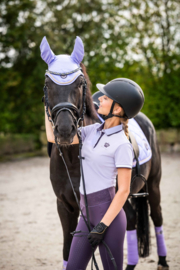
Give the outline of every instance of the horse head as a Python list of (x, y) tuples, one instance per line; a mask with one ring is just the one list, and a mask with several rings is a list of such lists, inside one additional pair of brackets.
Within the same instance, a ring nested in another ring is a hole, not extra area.
[(49, 119), (53, 123), (54, 133), (58, 143), (63, 146), (70, 145), (81, 121), (85, 107), (86, 107), (86, 112), (83, 124), (85, 125), (93, 123), (97, 120), (97, 115), (92, 101), (90, 87), (90, 83), (85, 67), (81, 62), (84, 55), (84, 49), (82, 41), (78, 36), (76, 39), (74, 49), (71, 55), (60, 55), (56, 56), (52, 51), (45, 37), (44, 37), (40, 45), (41, 55), (42, 59), (48, 64), (48, 69), (45, 74), (45, 84), (44, 89), (46, 109)]

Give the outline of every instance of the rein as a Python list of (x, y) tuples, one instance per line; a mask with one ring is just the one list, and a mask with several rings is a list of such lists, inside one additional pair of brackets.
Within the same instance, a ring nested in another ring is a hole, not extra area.
[[(59, 103), (52, 108), (52, 110), (50, 110), (51, 114), (51, 116), (49, 112), (50, 107), (49, 105), (47, 91), (47, 87), (45, 83), (43, 90), (44, 92), (44, 101), (46, 109), (46, 113), (54, 131), (55, 125), (54, 125), (57, 119), (57, 118), (61, 111), (66, 110), (70, 112), (75, 123), (77, 128), (79, 127), (81, 122), (81, 127), (83, 126), (84, 114), (85, 116), (86, 109), (85, 96), (86, 98), (87, 83), (84, 76), (83, 77), (83, 97), (82, 101), (83, 103), (83, 107), (81, 116), (79, 116), (79, 112), (77, 107), (73, 104), (68, 102), (63, 102)], [(91, 230), (90, 221), (89, 217), (88, 204), (85, 184), (84, 177), (82, 159), (84, 159), (81, 154), (82, 146), (82, 142), (81, 133), (79, 130), (77, 133), (79, 140), (79, 154), (78, 158), (80, 159), (80, 169), (82, 177), (85, 201), (87, 220), (85, 218), (80, 206), (79, 201), (72, 182), (69, 172), (57, 139), (55, 136), (55, 140), (56, 146), (62, 159), (66, 169), (67, 173), (75, 198), (77, 204), (80, 212), (88, 229), (89, 233)], [(103, 240), (102, 242), (106, 249), (108, 253), (113, 264), (115, 270), (117, 270), (117, 266), (112, 254), (109, 248), (106, 243)], [(95, 266), (96, 270), (99, 270), (99, 268), (95, 258), (94, 252), (95, 252), (93, 248), (92, 249), (92, 257), (91, 270), (93, 270), (93, 261)], [(68, 73), (60, 73), (49, 71), (45, 71), (53, 74), (63, 76), (74, 73), (75, 72), (81, 68), (79, 68), (75, 70)], [(73, 236), (81, 232), (84, 233), (88, 233), (86, 232), (79, 231), (75, 231), (71, 233)], [(74, 111), (76, 113), (77, 117), (74, 115)], [(76, 235), (80, 237), (85, 235)]]

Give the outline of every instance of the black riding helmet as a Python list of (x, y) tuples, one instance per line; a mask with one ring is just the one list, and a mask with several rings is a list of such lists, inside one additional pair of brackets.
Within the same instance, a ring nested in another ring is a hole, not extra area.
[[(114, 116), (122, 118), (123, 117), (125, 117), (129, 119), (135, 117), (139, 111), (140, 111), (143, 106), (144, 102), (144, 95), (142, 90), (138, 84), (133, 81), (129, 79), (123, 78), (119, 78), (113, 80), (109, 82), (105, 85), (101, 84), (96, 84), (97, 87), (100, 91), (101, 92), (108, 97), (113, 100), (113, 103), (111, 107), (110, 113), (104, 118), (105, 120)], [(120, 116), (112, 114), (115, 103), (118, 103), (123, 109), (125, 114), (124, 116)]]

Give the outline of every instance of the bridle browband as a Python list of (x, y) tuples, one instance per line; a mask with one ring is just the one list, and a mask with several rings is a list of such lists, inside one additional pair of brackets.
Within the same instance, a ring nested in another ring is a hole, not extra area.
[[(68, 102), (63, 102), (59, 103), (52, 108), (52, 111), (50, 108), (48, 98), (47, 91), (47, 87), (45, 83), (43, 90), (44, 92), (44, 102), (48, 119), (51, 123), (54, 132), (55, 125), (57, 118), (61, 111), (67, 110), (71, 115), (75, 123), (77, 128), (79, 127), (81, 122), (81, 127), (83, 126), (84, 114), (85, 116), (86, 109), (85, 96), (86, 98), (87, 83), (84, 74), (82, 75), (83, 79), (83, 96), (82, 103), (83, 101), (82, 113), (80, 117), (79, 115), (79, 111), (77, 107), (73, 104)], [(81, 132), (79, 130), (77, 133), (79, 140), (79, 151), (80, 167), (82, 178), (84, 192), (86, 211), (87, 216), (87, 220), (86, 220), (82, 211), (80, 207), (79, 201), (72, 182), (70, 175), (59, 144), (57, 140), (57, 137), (55, 137), (55, 143), (61, 157), (64, 163), (70, 183), (75, 197), (76, 202), (87, 227), (89, 232), (91, 231), (90, 221), (89, 216), (88, 205), (85, 185), (84, 176), (83, 170), (82, 159), (84, 159), (81, 154), (82, 144)], [(112, 254), (109, 248), (106, 243), (103, 240), (102, 242), (106, 249), (108, 253), (113, 264), (115, 270), (117, 270), (117, 266)], [(46, 69), (46, 73), (48, 73), (61, 76), (65, 76), (76, 72), (81, 69), (82, 70), (80, 66), (78, 69), (71, 71), (67, 73), (59, 73), (47, 70)], [(99, 270), (99, 268), (96, 261), (94, 253), (94, 249), (92, 248), (93, 252), (92, 253), (92, 258), (91, 269), (93, 270), (93, 261), (95, 266), (96, 270)], [(81, 231), (75, 231), (71, 234), (73, 235), (77, 234), (80, 232), (85, 233)], [(75, 111), (76, 117), (74, 114)], [(84, 235), (80, 235), (80, 237), (82, 236)], [(50, 113), (49, 112), (50, 109)]]
[(46, 73), (48, 73), (61, 76), (66, 76), (74, 73), (80, 70), (82, 71), (82, 69), (83, 68), (79, 67), (78, 68), (72, 71), (64, 73), (60, 73), (48, 70), (46, 70)]

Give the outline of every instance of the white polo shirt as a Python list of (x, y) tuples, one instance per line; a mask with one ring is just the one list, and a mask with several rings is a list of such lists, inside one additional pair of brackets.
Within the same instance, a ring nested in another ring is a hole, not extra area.
[[(93, 193), (116, 185), (117, 168), (132, 168), (133, 160), (133, 149), (131, 144), (127, 138), (124, 132), (122, 124), (108, 129), (103, 129), (104, 124), (95, 123), (91, 125), (81, 128), (81, 132), (83, 144), (82, 151), (82, 156), (84, 159), (82, 160), (86, 191), (87, 194)], [(83, 188), (82, 177), (81, 176), (80, 185), (80, 193), (84, 194)]]

